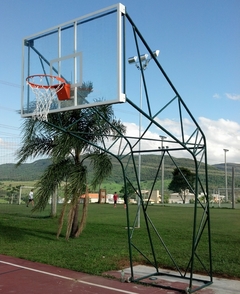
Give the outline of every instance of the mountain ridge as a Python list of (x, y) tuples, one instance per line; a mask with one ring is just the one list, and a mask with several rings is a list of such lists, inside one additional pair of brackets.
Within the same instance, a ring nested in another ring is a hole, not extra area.
[[(39, 159), (31, 163), (24, 163), (17, 167), (14, 163), (0, 165), (0, 181), (34, 181), (38, 180), (46, 169), (51, 163), (51, 159)], [(155, 177), (158, 166), (160, 160), (158, 155), (141, 155), (141, 181), (151, 181)], [(225, 186), (225, 163), (218, 163), (220, 164), (208, 165), (209, 189), (215, 189)], [(106, 181), (121, 183), (123, 178), (121, 168), (118, 162), (115, 158), (112, 158), (113, 170), (111, 176)], [(240, 188), (240, 164), (231, 163), (227, 163), (228, 181), (230, 186), (231, 183), (232, 167), (235, 166), (235, 186)], [(164, 180), (171, 180), (172, 176), (172, 172), (175, 166), (169, 156), (165, 156), (164, 173)], [(179, 167), (183, 166), (193, 171), (194, 171), (194, 162), (192, 159), (180, 158), (173, 158)], [(133, 169), (133, 166), (129, 165), (130, 171), (128, 174), (128, 178), (132, 176), (131, 181), (135, 181)], [(87, 163), (89, 170), (89, 176), (92, 177), (92, 168), (88, 161)], [(200, 174), (204, 174), (204, 167), (199, 170)], [(138, 156), (136, 156), (136, 163), (138, 159)]]

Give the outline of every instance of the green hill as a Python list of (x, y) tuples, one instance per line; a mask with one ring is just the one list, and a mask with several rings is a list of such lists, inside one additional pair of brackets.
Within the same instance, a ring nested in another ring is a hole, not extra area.
[(38, 179), (51, 162), (51, 160), (49, 159), (42, 159), (36, 161), (32, 163), (25, 163), (18, 167), (17, 168), (15, 164), (4, 164), (0, 165), (0, 181), (34, 181)]
[[(51, 162), (51, 159), (43, 159), (30, 163), (25, 163), (16, 168), (15, 164), (6, 164), (0, 165), (0, 181), (33, 181), (38, 180), (41, 175)], [(149, 189), (150, 185), (154, 178), (159, 163), (160, 157), (157, 155), (141, 155), (141, 180), (143, 183), (144, 189)], [(225, 186), (225, 165), (223, 164), (208, 165), (209, 185), (210, 192), (211, 191)], [(123, 185), (123, 177), (121, 167), (118, 161), (114, 157), (112, 160), (113, 166), (113, 170), (111, 175), (106, 182), (114, 182)], [(172, 172), (175, 166), (169, 156), (165, 156), (164, 176), (165, 182), (165, 186), (172, 178)], [(240, 188), (240, 164), (228, 163), (228, 180), (229, 188), (231, 185), (231, 175), (232, 167), (235, 166), (235, 186)], [(182, 166), (194, 171), (194, 160), (183, 158), (174, 158), (174, 160), (178, 166)], [(134, 182), (135, 181), (133, 165), (129, 164), (127, 176)], [(203, 166), (200, 170), (200, 176), (205, 174)], [(92, 174), (91, 166), (89, 166), (89, 175), (90, 179)], [(138, 162), (138, 156), (136, 156), (136, 162)], [(159, 175), (159, 181), (161, 176), (161, 171)], [(89, 161), (85, 163), (89, 165)]]

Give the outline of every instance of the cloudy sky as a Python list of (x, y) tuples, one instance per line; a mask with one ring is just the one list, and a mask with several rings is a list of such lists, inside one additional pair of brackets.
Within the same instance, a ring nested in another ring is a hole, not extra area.
[[(126, 0), (121, 2), (127, 7), (127, 11), (152, 49), (160, 49), (158, 60), (172, 82), (204, 132), (207, 139), (208, 160), (210, 164), (224, 162), (224, 148), (230, 149), (227, 155), (227, 162), (240, 163), (240, 17), (240, 0), (201, 0), (197, 1), (185, 0)], [(28, 36), (100, 9), (118, 3), (112, 0), (83, 0), (60, 1), (46, 0), (39, 1), (33, 0), (9, 0), (1, 2), (0, 66), (1, 64), (0, 79), (1, 96), (0, 101), (0, 146), (7, 146), (8, 151), (0, 149), (0, 164), (10, 160), (15, 145), (20, 141), (20, 126), (23, 120), (16, 111), (20, 109), (22, 39)], [(138, 119), (132, 117), (131, 113), (121, 112), (121, 119), (128, 127), (129, 134), (138, 131)], [(167, 126), (170, 131), (174, 126), (174, 122), (170, 116), (162, 121), (162, 125)], [(153, 133), (153, 137), (157, 135)]]

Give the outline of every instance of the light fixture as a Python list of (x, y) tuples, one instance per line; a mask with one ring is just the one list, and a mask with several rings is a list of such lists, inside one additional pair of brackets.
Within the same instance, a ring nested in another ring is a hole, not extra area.
[(140, 56), (140, 60), (143, 61), (147, 60), (148, 56), (148, 54), (143, 54)]
[(136, 56), (128, 58), (128, 62), (129, 64), (136, 63), (138, 58), (136, 57), (138, 56)]
[(158, 56), (160, 52), (160, 50), (155, 50), (154, 52), (153, 50), (153, 54), (155, 57), (159, 57)]
[[(143, 54), (139, 56), (141, 57), (140, 58), (141, 62), (146, 61), (147, 61), (147, 64), (152, 58), (153, 57), (148, 57), (148, 54)], [(128, 63), (131, 64), (133, 63), (137, 64), (138, 62), (138, 56), (135, 56), (128, 58)], [(152, 52), (155, 57), (159, 57), (158, 56), (160, 52), (160, 50), (156, 50)]]

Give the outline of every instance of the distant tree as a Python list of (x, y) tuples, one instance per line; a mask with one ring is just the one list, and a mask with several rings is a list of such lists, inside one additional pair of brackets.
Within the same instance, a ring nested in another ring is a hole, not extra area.
[(20, 186), (13, 186), (11, 184), (7, 187), (6, 191), (8, 192), (6, 193), (9, 200), (9, 204), (10, 202), (11, 204), (15, 201), (13, 200), (16, 200), (18, 195), (19, 195)]
[[(127, 182), (126, 186), (126, 190), (127, 196), (126, 194), (127, 199), (128, 199), (135, 195), (135, 190), (133, 186), (128, 182)], [(120, 191), (120, 193), (124, 195), (125, 193), (125, 187), (123, 186)]]
[(172, 180), (169, 185), (168, 188), (170, 190), (174, 192), (178, 193), (181, 198), (183, 202), (183, 204), (185, 204), (187, 193), (185, 193), (189, 190), (193, 190), (191, 188), (193, 187), (195, 176), (196, 175), (189, 170), (189, 169), (182, 167), (178, 168), (175, 168), (173, 172), (172, 173)]

